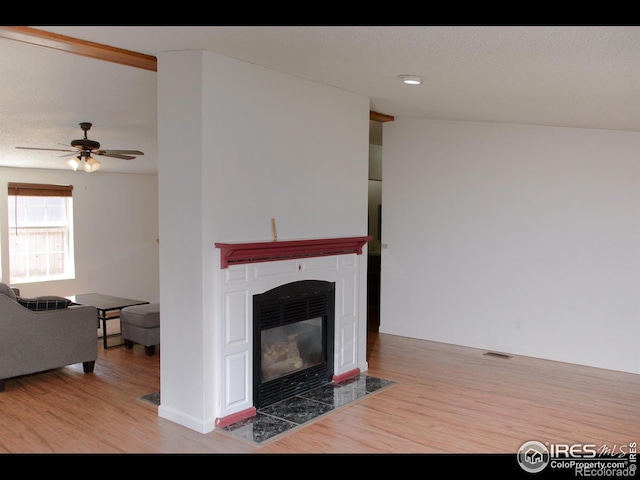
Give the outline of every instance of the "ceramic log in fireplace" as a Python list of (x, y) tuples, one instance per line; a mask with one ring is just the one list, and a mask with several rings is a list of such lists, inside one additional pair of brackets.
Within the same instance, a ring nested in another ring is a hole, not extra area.
[(259, 408), (330, 382), (333, 374), (333, 359), (335, 282), (304, 280), (283, 285), (253, 297), (254, 327), (254, 407)]

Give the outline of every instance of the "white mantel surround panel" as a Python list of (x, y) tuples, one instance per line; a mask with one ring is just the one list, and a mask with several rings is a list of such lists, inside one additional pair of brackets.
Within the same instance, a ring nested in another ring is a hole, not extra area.
[(351, 253), (324, 256), (268, 261), (261, 260), (256, 263), (233, 264), (223, 268), (220, 261), (220, 249), (217, 253), (215, 302), (214, 331), (218, 332), (216, 345), (217, 369), (215, 390), (219, 407), (215, 426), (221, 426), (255, 414), (253, 399), (253, 296), (264, 293), (276, 287), (293, 282), (305, 280), (319, 280), (335, 282), (334, 377), (348, 376), (367, 370), (367, 363), (359, 364), (357, 359), (367, 357), (358, 353), (359, 348), (366, 348), (366, 341), (359, 337), (366, 334), (366, 312), (360, 312), (359, 286), (361, 254)]

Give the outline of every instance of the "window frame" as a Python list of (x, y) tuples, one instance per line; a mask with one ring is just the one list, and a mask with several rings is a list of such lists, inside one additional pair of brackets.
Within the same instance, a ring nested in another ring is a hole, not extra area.
[[(12, 211), (8, 212), (9, 216), (8, 229), (39, 230), (46, 230), (50, 228), (64, 230), (65, 238), (63, 249), (64, 253), (64, 270), (63, 274), (28, 275), (13, 278), (11, 267), (11, 252), (12, 246), (10, 241), (9, 248), (9, 273), (12, 284), (23, 284), (71, 279), (75, 278), (74, 240), (73, 219), (73, 185), (43, 184), (21, 183), (9, 182), (8, 187), (8, 196), (16, 199), (13, 207), (17, 207), (17, 197), (56, 197), (65, 199), (66, 217), (66, 223), (62, 225), (56, 224), (49, 225), (45, 224), (19, 226), (21, 225), (10, 225)], [(47, 256), (52, 255), (47, 244)], [(11, 203), (8, 198), (7, 205), (11, 211)], [(17, 221), (15, 211), (13, 219)], [(29, 262), (29, 255), (27, 251), (27, 262)], [(8, 237), (11, 241), (11, 231)]]

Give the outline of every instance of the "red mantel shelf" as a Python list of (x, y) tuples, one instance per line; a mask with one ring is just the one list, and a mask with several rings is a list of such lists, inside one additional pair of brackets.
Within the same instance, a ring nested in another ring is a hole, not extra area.
[(221, 249), (221, 268), (224, 269), (231, 265), (274, 261), (299, 258), (349, 254), (353, 253), (362, 254), (362, 249), (365, 244), (372, 239), (372, 236), (363, 236), (361, 237), (351, 237), (318, 239), (256, 242), (249, 242), (227, 243), (216, 242), (215, 246)]

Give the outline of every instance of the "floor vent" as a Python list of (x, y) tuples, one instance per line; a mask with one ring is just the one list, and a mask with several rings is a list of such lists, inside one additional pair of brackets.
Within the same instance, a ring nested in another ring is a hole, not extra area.
[(482, 355), (484, 355), (501, 358), (506, 359), (512, 358), (512, 356), (507, 354), (495, 352), (487, 352)]

